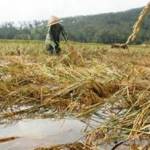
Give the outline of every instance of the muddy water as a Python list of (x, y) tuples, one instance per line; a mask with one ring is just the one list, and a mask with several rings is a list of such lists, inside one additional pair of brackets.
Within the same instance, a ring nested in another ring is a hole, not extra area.
[[(84, 135), (84, 131), (87, 126), (83, 123), (78, 120), (74, 119), (55, 120), (49, 119), (38, 119), (34, 120), (23, 120), (13, 124), (7, 125), (0, 125), (0, 140), (1, 138), (14, 137), (20, 137), (16, 139), (11, 141), (8, 141), (4, 143), (0, 143), (0, 150), (33, 150), (38, 147), (48, 147), (53, 146), (59, 144), (63, 144), (72, 143), (83, 139)], [(145, 145), (150, 145), (150, 141), (148, 140), (144, 140), (140, 141), (138, 140), (134, 140), (136, 141), (131, 141), (124, 144), (118, 147), (117, 150), (128, 150), (130, 145), (134, 143), (138, 145), (147, 146)], [(101, 144), (100, 147), (101, 150), (111, 150), (112, 148), (115, 144), (113, 143), (106, 144), (108, 143), (104, 144)]]
[(83, 138), (84, 134), (84, 129), (87, 126), (78, 120), (71, 119), (59, 120), (42, 119), (38, 119), (36, 120), (23, 120), (15, 124), (13, 124), (5, 126), (0, 126), (0, 138), (13, 137), (11, 136), (20, 137), (15, 140), (6, 142), (0, 144), (0, 150), (32, 150), (37, 147), (46, 146), (50, 146), (54, 145), (61, 144), (71, 143)]

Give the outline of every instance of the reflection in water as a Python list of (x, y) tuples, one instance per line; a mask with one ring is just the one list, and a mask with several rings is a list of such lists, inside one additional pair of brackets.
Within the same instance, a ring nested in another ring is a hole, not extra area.
[(2, 144), (0, 144), (0, 150), (32, 150), (36, 147), (43, 146), (49, 146), (59, 144), (63, 144), (75, 142), (83, 137), (83, 131), (86, 125), (81, 122), (78, 120), (69, 119), (61, 120), (40, 119), (39, 119), (35, 120), (24, 120), (19, 122), (15, 124), (12, 124), (8, 126), (0, 126), (0, 138), (10, 137), (14, 136), (21, 137), (17, 139), (16, 140), (7, 142)]

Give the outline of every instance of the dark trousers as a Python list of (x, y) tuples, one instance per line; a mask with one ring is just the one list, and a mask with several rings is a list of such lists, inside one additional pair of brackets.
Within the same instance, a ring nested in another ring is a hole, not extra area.
[(52, 54), (59, 54), (61, 50), (60, 45), (59, 47), (59, 42), (53, 42), (56, 44), (52, 45), (50, 44), (46, 45), (46, 47), (47, 51), (48, 51)]

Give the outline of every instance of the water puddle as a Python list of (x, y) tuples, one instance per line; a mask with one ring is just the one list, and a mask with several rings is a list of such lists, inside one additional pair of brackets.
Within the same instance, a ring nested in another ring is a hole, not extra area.
[(51, 146), (59, 144), (63, 144), (75, 142), (83, 138), (84, 132), (83, 132), (86, 126), (86, 125), (78, 120), (70, 119), (61, 120), (41, 119), (38, 119), (34, 120), (24, 120), (20, 121), (15, 124), (7, 125), (8, 126), (1, 125), (0, 128), (0, 140), (1, 138), (14, 137), (18, 137), (20, 138), (2, 143), (0, 143), (0, 149), (3, 150), (33, 150), (34, 148), (47, 146)]
[[(48, 147), (60, 144), (68, 144), (72, 143), (77, 142), (80, 140), (83, 140), (85, 134), (84, 131), (86, 129), (87, 125), (78, 120), (74, 119), (64, 119), (60, 120), (46, 119), (37, 119), (33, 120), (31, 119), (27, 119), (5, 126), (7, 125), (0, 125), (0, 150), (33, 150), (38, 147)], [(116, 150), (127, 150), (129, 149), (129, 145), (131, 145), (135, 144), (144, 147), (148, 145), (149, 147), (150, 145), (150, 141), (145, 139), (141, 140), (139, 140), (135, 139), (134, 141), (130, 141), (125, 143), (117, 147)], [(116, 144), (114, 143), (101, 143), (100, 148), (100, 149), (105, 150), (109, 150), (113, 148)], [(4, 138), (8, 140), (6, 141), (1, 142), (1, 139), (5, 139)], [(13, 137), (17, 137), (16, 139), (12, 139)]]

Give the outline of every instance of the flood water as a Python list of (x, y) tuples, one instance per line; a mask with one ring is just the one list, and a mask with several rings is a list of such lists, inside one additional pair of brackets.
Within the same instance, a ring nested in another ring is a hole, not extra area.
[(43, 119), (37, 119), (35, 120), (24, 120), (17, 122), (17, 123), (5, 126), (0, 125), (0, 138), (15, 137), (20, 137), (15, 140), (9, 141), (4, 143), (0, 143), (0, 150), (32, 150), (38, 147), (51, 146), (59, 144), (63, 144), (75, 142), (83, 138), (84, 134), (84, 130), (86, 126), (86, 125), (78, 120), (70, 119), (61, 120)]
[[(37, 119), (33, 120), (31, 119), (27, 119), (5, 126), (7, 125), (0, 125), (0, 139), (4, 138), (13, 137), (19, 137), (16, 139), (11, 141), (3, 142), (5, 143), (0, 143), (0, 150), (33, 150), (38, 147), (48, 147), (60, 144), (68, 144), (73, 143), (77, 141), (83, 140), (85, 134), (84, 131), (86, 129), (87, 125), (78, 120), (74, 119), (64, 119), (60, 120), (46, 119)], [(138, 145), (149, 145), (150, 141), (149, 140), (145, 140), (139, 141), (140, 140), (135, 140), (135, 142), (131, 141), (126, 143), (126, 145), (119, 146), (116, 150), (128, 150), (129, 148), (128, 143), (132, 142), (137, 144)], [(116, 144), (112, 143), (106, 144), (108, 143), (100, 145), (100, 149), (103, 150), (111, 150), (114, 145)]]

